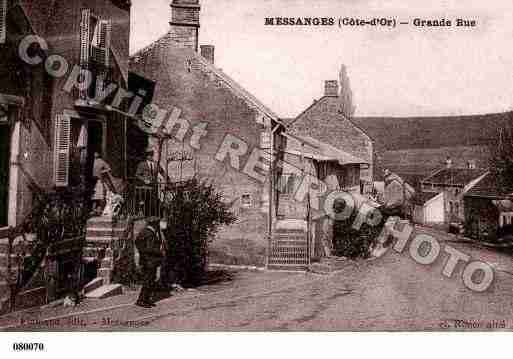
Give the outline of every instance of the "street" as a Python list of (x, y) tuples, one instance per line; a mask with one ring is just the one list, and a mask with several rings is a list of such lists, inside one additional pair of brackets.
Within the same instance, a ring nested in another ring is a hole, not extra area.
[[(467, 244), (444, 241), (441, 245), (449, 245), (477, 259), (487, 261), (495, 267), (495, 280), (489, 289), (482, 293), (473, 292), (465, 287), (461, 279), (462, 265), (458, 265), (451, 278), (445, 278), (441, 273), (448, 255), (441, 255), (433, 265), (424, 266), (417, 263), (411, 258), (407, 250), (400, 254), (390, 249), (382, 258), (354, 262), (348, 261), (342, 270), (331, 274), (297, 273), (254, 271), (231, 271), (230, 279), (174, 295), (160, 301), (154, 309), (143, 309), (132, 305), (138, 292), (131, 291), (103, 303), (89, 304), (90, 309), (75, 309), (77, 314), (62, 315), (57, 309), (53, 316), (41, 315), (41, 319), (53, 318), (53, 321), (39, 322), (27, 314), (17, 319), (23, 326), (7, 330), (82, 331), (156, 330), (183, 331), (300, 331), (323, 330), (329, 331), (396, 330), (497, 330), (513, 328), (513, 308), (511, 296), (513, 284), (510, 256)], [(111, 309), (105, 310), (97, 309), (102, 305)]]

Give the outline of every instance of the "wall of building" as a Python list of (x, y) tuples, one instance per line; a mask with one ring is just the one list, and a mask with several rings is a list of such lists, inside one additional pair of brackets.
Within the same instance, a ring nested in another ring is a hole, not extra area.
[[(215, 78), (213, 74), (205, 72), (197, 63), (194, 52), (189, 49), (177, 48), (165, 38), (145, 55), (132, 63), (130, 70), (157, 82), (153, 103), (169, 112), (175, 108), (180, 109), (182, 119), (188, 122), (183, 143), (179, 141), (169, 142), (169, 151), (174, 152), (186, 151), (194, 153), (194, 164), (187, 164), (189, 171), (195, 171), (199, 177), (211, 181), (223, 195), (226, 202), (233, 203), (232, 209), (239, 218), (236, 223), (221, 230), (211, 247), (211, 261), (233, 264), (264, 264), (265, 258), (267, 223), (267, 208), (262, 208), (265, 203), (263, 199), (267, 196), (268, 186), (241, 172), (252, 149), (259, 147), (263, 126), (256, 122), (257, 114), (242, 97)], [(235, 136), (248, 145), (248, 152), (241, 157), (237, 168), (232, 168), (228, 159), (223, 162), (216, 161), (215, 157), (227, 135)], [(207, 135), (200, 140), (201, 149), (195, 151), (191, 146), (190, 142), (193, 126), (203, 122), (207, 123)], [(242, 195), (250, 194), (251, 203), (248, 207), (242, 206)], [(172, 131), (173, 136), (178, 133), (178, 124)], [(189, 176), (183, 172), (184, 178)]]
[(490, 199), (484, 198), (464, 196), (465, 225), (464, 228), (465, 232), (465, 236), (478, 240), (487, 240), (494, 239), (498, 228), (499, 211)]
[(362, 179), (371, 181), (373, 177), (373, 144), (370, 138), (352, 122), (346, 119), (338, 112), (340, 109), (339, 98), (327, 96), (319, 100), (298, 117), (291, 127), (291, 132), (298, 135), (309, 136), (321, 141), (329, 144), (341, 150), (351, 154), (370, 163), (370, 169), (362, 169), (361, 174)]

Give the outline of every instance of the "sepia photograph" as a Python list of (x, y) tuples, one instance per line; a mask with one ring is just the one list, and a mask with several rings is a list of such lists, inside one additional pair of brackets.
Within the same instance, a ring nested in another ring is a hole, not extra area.
[[(513, 326), (513, 6), (510, 0), (484, 1), (317, 0), (0, 0), (0, 333), (98, 332), (108, 333), (183, 332), (247, 333), (364, 332), (427, 332), (431, 333), (510, 332)], [(11, 352), (45, 351), (45, 341), (6, 340)]]

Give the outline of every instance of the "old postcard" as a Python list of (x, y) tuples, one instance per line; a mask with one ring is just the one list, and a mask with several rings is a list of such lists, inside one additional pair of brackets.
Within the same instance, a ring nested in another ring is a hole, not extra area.
[[(511, 292), (513, 288), (513, 16), (511, 1), (440, 0), (407, 2), (396, 0), (145, 0), (0, 0), (0, 332), (161, 332), (194, 331), (233, 332), (389, 331), (472, 332), (510, 331), (513, 327)], [(44, 342), (14, 342), (12, 351), (45, 351)]]

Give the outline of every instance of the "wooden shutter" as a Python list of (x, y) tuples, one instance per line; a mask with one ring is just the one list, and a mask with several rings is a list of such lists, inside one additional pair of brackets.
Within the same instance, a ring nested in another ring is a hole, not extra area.
[(0, 0), (0, 44), (2, 44), (6, 42), (7, 29), (6, 30), (7, 24), (6, 25), (7, 18), (7, 0)]
[(71, 120), (69, 116), (61, 115), (57, 115), (56, 118), (55, 134), (54, 153), (54, 179), (56, 187), (64, 187), (68, 186), (70, 162)]
[(111, 20), (101, 20), (99, 26), (100, 26), (99, 37), (99, 41), (98, 46), (103, 49), (105, 49), (105, 64), (107, 68), (110, 63), (110, 50), (111, 44), (112, 28), (112, 24)]
[[(88, 69), (89, 65), (91, 46), (91, 35), (90, 31), (91, 23), (91, 9), (82, 9), (81, 15), (80, 32), (80, 65), (84, 73), (86, 69)], [(83, 99), (87, 98), (87, 90), (79, 90), (79, 98)]]
[(82, 9), (82, 15), (80, 27), (80, 40), (81, 44), (80, 57), (81, 65), (86, 65), (89, 61), (91, 39), (90, 36), (91, 14), (91, 9)]

